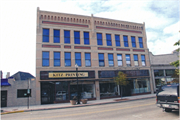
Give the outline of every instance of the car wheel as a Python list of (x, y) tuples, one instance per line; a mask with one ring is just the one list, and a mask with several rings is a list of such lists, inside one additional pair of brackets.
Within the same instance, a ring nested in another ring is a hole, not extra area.
[(165, 112), (171, 112), (172, 110), (173, 109), (165, 108)]

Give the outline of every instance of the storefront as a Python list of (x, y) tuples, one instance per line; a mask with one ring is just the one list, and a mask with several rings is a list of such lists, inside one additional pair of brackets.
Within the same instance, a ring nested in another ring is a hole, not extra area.
[(96, 98), (95, 85), (95, 72), (93, 71), (78, 71), (78, 78), (76, 75), (76, 71), (42, 71), (40, 72), (41, 86), (41, 104), (58, 103), (67, 102), (71, 99), (73, 99), (76, 95), (77, 97), (77, 77), (78, 79), (78, 89), (81, 100), (83, 98), (91, 99), (95, 99)]

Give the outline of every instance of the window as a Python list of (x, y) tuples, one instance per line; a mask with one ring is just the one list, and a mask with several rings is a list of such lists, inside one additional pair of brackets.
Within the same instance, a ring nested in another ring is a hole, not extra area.
[(106, 38), (107, 46), (112, 46), (111, 38), (111, 34), (106, 34)]
[(164, 76), (164, 71), (162, 70), (154, 70), (154, 76), (156, 77), (160, 77)]
[(98, 55), (99, 59), (99, 65), (100, 67), (104, 67), (105, 66), (104, 59), (104, 54), (103, 53), (99, 53)]
[(131, 37), (132, 47), (136, 47), (136, 41), (134, 36)]
[(49, 42), (49, 29), (43, 29), (43, 42)]
[(78, 64), (76, 65), (81, 66), (81, 53), (75, 53), (75, 64)]
[(138, 66), (138, 55), (134, 55), (134, 65), (137, 66)]
[(108, 59), (110, 68), (112, 66), (114, 66), (113, 54), (108, 54)]
[(70, 43), (70, 31), (65, 30), (64, 33), (64, 43)]
[(78, 31), (74, 31), (74, 44), (80, 44), (80, 32)]
[(142, 37), (138, 37), (139, 41), (139, 47), (142, 48), (143, 48), (143, 44)]
[(128, 55), (130, 54), (126, 55), (126, 64), (127, 66), (131, 66), (130, 55)]
[(119, 35), (115, 35), (115, 38), (116, 46), (120, 46), (120, 36)]
[(102, 34), (101, 33), (97, 33), (97, 45), (103, 45), (102, 40)]
[(17, 98), (31, 97), (31, 88), (30, 90), (30, 94), (28, 94), (28, 89), (17, 89)]
[(89, 45), (89, 32), (84, 32), (84, 44)]
[(122, 66), (122, 54), (117, 54), (117, 58), (118, 66)]
[(173, 69), (168, 69), (170, 70), (166, 69), (165, 72), (166, 76), (172, 76), (175, 72), (175, 70)]
[(123, 36), (124, 44), (125, 47), (128, 47), (128, 37), (127, 36)]
[(65, 52), (65, 66), (71, 66), (71, 53), (69, 52)]
[(85, 53), (85, 65), (86, 67), (90, 67), (91, 65), (91, 54), (89, 53)]
[(42, 52), (42, 66), (49, 66), (49, 52)]
[(54, 43), (60, 43), (60, 30), (54, 30)]
[(146, 66), (145, 57), (145, 55), (141, 55), (142, 66)]
[(60, 66), (60, 52), (54, 52), (54, 66)]

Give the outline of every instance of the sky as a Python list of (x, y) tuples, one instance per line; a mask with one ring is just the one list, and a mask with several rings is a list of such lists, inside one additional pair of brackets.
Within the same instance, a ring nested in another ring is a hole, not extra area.
[(164, 54), (168, 54), (173, 53), (171, 52), (178, 48), (172, 45), (180, 39), (179, 30), (180, 32), (180, 0), (0, 0), (0, 70), (2, 70), (5, 77), (6, 72), (10, 72), (10, 75), (12, 75), (19, 71), (28, 72), (35, 76), (36, 68), (36, 34), (37, 6), (42, 10), (47, 11), (58, 12), (91, 16), (92, 13), (96, 17), (101, 17), (111, 19), (126, 21), (132, 22), (141, 23), (145, 22), (146, 33), (147, 37), (147, 43), (149, 51), (156, 55)]

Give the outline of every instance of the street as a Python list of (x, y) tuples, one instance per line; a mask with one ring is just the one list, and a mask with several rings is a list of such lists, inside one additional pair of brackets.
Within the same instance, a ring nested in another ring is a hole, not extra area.
[(60, 120), (58, 119), (67, 120), (94, 120), (92, 119), (102, 120), (106, 119), (111, 120), (178, 120), (179, 116), (179, 112), (175, 111), (167, 113), (168, 112), (163, 112), (162, 109), (157, 107), (155, 103), (155, 98), (150, 98), (152, 99), (147, 99), (132, 101), (123, 102), (110, 104), (98, 105), (93, 106), (79, 107), (64, 109), (58, 109), (50, 110), (38, 111), (26, 112), (10, 114), (1, 115), (1, 119), (4, 120)]

